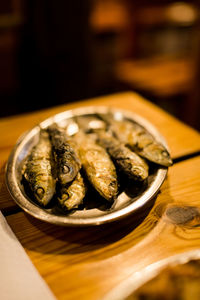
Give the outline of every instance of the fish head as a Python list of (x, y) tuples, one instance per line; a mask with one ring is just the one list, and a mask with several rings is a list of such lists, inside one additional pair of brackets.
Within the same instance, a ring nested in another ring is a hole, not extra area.
[(67, 188), (64, 187), (60, 188), (60, 189), (58, 193), (58, 199), (62, 206), (65, 206), (65, 202), (70, 198), (70, 195)]
[(67, 188), (67, 185), (66, 188), (64, 186), (60, 191), (60, 192), (58, 196), (58, 200), (61, 205), (64, 209), (70, 210), (74, 208), (77, 208), (82, 201), (77, 201), (77, 199), (81, 199), (82, 200), (84, 196), (83, 193), (77, 190), (75, 191), (70, 191), (70, 188)]
[(172, 165), (172, 163), (173, 163), (169, 153), (162, 145), (152, 143), (145, 148), (144, 147), (145, 157), (148, 159), (153, 162), (160, 164), (160, 165), (168, 167)]
[(41, 205), (45, 206), (49, 203), (53, 196), (55, 191), (55, 180), (51, 178), (50, 178), (45, 181), (39, 181), (37, 185), (36, 184), (33, 191), (34, 193), (34, 195), (37, 200)]
[(59, 172), (59, 180), (62, 185), (64, 185), (70, 182), (74, 179), (78, 172), (80, 168), (80, 167), (77, 161), (75, 160), (71, 160), (71, 161), (62, 165), (61, 166)]
[(96, 189), (102, 197), (106, 199), (107, 201), (112, 202), (114, 201), (117, 196), (118, 192), (118, 183), (116, 179), (114, 178), (109, 178), (105, 176), (99, 176), (101, 177), (96, 177), (93, 184)]

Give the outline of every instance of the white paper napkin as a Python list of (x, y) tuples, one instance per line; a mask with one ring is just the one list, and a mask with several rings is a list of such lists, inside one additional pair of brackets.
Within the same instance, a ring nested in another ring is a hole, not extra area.
[(0, 213), (0, 299), (3, 300), (54, 300), (56, 299), (45, 282), (40, 275), (37, 270), (34, 266), (23, 248), (19, 242), (6, 221), (1, 212)]

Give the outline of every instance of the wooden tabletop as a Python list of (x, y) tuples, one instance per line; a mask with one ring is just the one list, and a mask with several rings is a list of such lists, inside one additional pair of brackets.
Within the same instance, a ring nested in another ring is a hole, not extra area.
[[(200, 248), (200, 141), (200, 134), (171, 116), (135, 93), (127, 92), (74, 103), (32, 113), (1, 119), (0, 124), (1, 137), (0, 148), (0, 191), (0, 207), (12, 229), (28, 254), (33, 263), (58, 299), (103, 299), (116, 287), (123, 283), (128, 278), (150, 264), (175, 254), (194, 249)], [(23, 212), (15, 203), (10, 196), (5, 185), (5, 165), (12, 148), (21, 134), (49, 116), (62, 111), (82, 106), (90, 106), (92, 105), (103, 105), (130, 110), (142, 116), (155, 125), (165, 138), (169, 146), (174, 163), (169, 169), (168, 176), (161, 188), (161, 191), (154, 200), (153, 207), (144, 209), (136, 215), (128, 217), (122, 221), (106, 225), (88, 228), (70, 228), (60, 227), (37, 220)]]

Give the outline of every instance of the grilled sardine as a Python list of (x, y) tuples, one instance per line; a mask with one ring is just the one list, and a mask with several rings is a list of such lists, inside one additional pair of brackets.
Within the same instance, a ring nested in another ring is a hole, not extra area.
[(78, 173), (74, 180), (70, 183), (64, 186), (61, 186), (59, 191), (58, 194), (58, 200), (61, 206), (66, 209), (69, 210), (76, 208), (81, 204), (82, 204), (84, 198), (87, 190), (84, 180), (79, 171)]
[(66, 133), (64, 129), (60, 128), (55, 124), (50, 126), (49, 126), (47, 130), (49, 134), (52, 145), (55, 160), (57, 168), (57, 175), (59, 182), (63, 185), (64, 185), (72, 181), (76, 176), (81, 166), (80, 161), (77, 155), (75, 147), (76, 147), (74, 142), (68, 137), (67, 137)]
[(49, 140), (48, 135), (45, 131), (41, 131), (39, 141), (37, 145), (33, 147), (32, 151), (28, 157), (26, 163), (24, 170), (24, 176), (28, 183), (37, 201), (44, 206), (47, 205), (53, 196), (55, 191), (55, 187), (56, 181), (54, 177), (52, 157), (52, 151), (51, 144)]
[(118, 191), (118, 185), (116, 171), (115, 167), (108, 154), (103, 147), (96, 144), (94, 140), (82, 132), (79, 132), (75, 137), (79, 144), (79, 153), (82, 165), (89, 180), (97, 191), (98, 191), (100, 195), (109, 201), (111, 201), (116, 198)]
[(165, 147), (161, 143), (157, 142), (153, 136), (149, 133), (141, 126), (128, 120), (119, 120), (121, 121), (114, 120), (112, 116), (106, 115), (100, 115), (100, 117), (108, 124), (110, 129), (120, 141), (129, 146), (134, 152), (150, 161), (163, 166), (168, 166), (172, 165), (172, 160), (169, 153)]
[(114, 137), (110, 134), (102, 131), (98, 133), (97, 142), (108, 151), (109, 154), (116, 163), (119, 168), (120, 169), (126, 174), (127, 174), (129, 178), (135, 179), (141, 181), (145, 180), (148, 176), (148, 165), (145, 161), (145, 160), (140, 157), (135, 153), (128, 148), (123, 144), (121, 143)]

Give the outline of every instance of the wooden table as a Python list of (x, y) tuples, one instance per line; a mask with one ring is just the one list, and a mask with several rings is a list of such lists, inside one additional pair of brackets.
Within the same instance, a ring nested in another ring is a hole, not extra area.
[[(0, 208), (3, 212), (9, 224), (26, 251), (31, 260), (58, 299), (101, 299), (105, 296), (115, 287), (124, 282), (137, 271), (150, 264), (172, 255), (200, 247), (200, 135), (195, 131), (133, 92), (127, 92), (74, 103), (32, 113), (1, 119), (0, 124), (1, 139), (0, 146)], [(130, 110), (146, 118), (156, 126), (166, 139), (170, 148), (174, 164), (169, 170), (168, 176), (155, 200), (153, 207), (113, 224), (88, 228), (64, 228), (45, 223), (35, 219), (22, 211), (14, 202), (7, 191), (4, 178), (6, 161), (12, 148), (21, 134), (49, 116), (67, 109), (89, 105), (103, 105)]]

